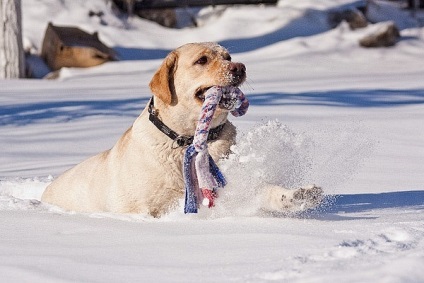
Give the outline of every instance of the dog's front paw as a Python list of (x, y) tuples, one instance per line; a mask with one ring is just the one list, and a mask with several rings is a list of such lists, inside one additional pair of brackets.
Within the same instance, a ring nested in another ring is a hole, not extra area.
[(293, 193), (293, 202), (298, 203), (302, 206), (303, 209), (308, 209), (313, 208), (319, 205), (322, 201), (324, 196), (322, 188), (314, 185), (310, 185), (309, 187), (296, 189)]
[(314, 185), (292, 190), (283, 188), (278, 186), (273, 186), (269, 187), (265, 195), (263, 206), (264, 211), (273, 211), (285, 213), (293, 213), (300, 212), (317, 207), (323, 201), (324, 195), (322, 188)]

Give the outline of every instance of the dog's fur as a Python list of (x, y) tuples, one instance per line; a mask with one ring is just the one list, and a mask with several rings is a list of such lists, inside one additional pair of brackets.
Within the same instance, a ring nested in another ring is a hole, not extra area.
[[(62, 174), (48, 186), (42, 197), (42, 201), (53, 204), (68, 210), (84, 212), (144, 213), (159, 217), (177, 205), (179, 199), (184, 197), (184, 183), (182, 173), (182, 161), (185, 147), (175, 147), (175, 142), (156, 128), (148, 119), (147, 106), (131, 127), (126, 131), (113, 148), (88, 159)], [(150, 88), (154, 96), (154, 107), (163, 123), (181, 135), (190, 136), (194, 134), (202, 104), (199, 95), (211, 86), (238, 86), (244, 82), (246, 76), (244, 64), (233, 63), (227, 50), (218, 44), (210, 43), (193, 43), (184, 45), (169, 54), (151, 80)], [(313, 206), (319, 202), (322, 192), (320, 188), (313, 187), (299, 191), (288, 190), (275, 186), (270, 186), (264, 190), (264, 208), (268, 210), (285, 210), (297, 200), (305, 200)], [(215, 161), (228, 155), (231, 145), (235, 142), (236, 130), (233, 124), (227, 120), (228, 110), (217, 108), (210, 128), (225, 124), (222, 132), (218, 139), (208, 143), (209, 152)]]

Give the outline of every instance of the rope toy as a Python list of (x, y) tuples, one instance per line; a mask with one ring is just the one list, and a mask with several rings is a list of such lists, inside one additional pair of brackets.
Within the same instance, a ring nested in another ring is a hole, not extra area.
[(211, 122), (217, 106), (227, 109), (233, 116), (238, 117), (244, 115), (247, 111), (250, 103), (238, 87), (229, 86), (225, 87), (219, 86), (213, 86), (205, 92), (205, 96), (192, 144), (186, 150), (184, 157), (183, 172), (185, 184), (185, 202), (184, 213), (197, 213), (199, 206), (199, 199), (204, 206), (210, 207), (214, 206), (214, 200), (217, 196), (216, 190), (225, 186), (227, 183), (223, 175), (208, 152), (207, 139)]

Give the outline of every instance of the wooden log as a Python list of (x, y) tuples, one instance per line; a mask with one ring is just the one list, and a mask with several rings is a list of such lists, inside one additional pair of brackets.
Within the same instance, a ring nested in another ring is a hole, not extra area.
[(97, 32), (90, 34), (76, 27), (62, 26), (55, 26), (50, 22), (46, 30), (42, 46), (41, 57), (52, 70), (57, 70), (63, 67), (89, 67), (94, 66), (116, 59), (115, 52), (99, 40)]

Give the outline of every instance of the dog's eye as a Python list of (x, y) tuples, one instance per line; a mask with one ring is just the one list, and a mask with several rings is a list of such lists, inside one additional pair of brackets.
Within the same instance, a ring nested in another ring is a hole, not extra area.
[(204, 65), (208, 62), (208, 58), (206, 56), (202, 56), (202, 57), (198, 59), (195, 63), (195, 64)]
[(232, 59), (230, 55), (229, 55), (224, 58), (224, 59), (231, 62)]

